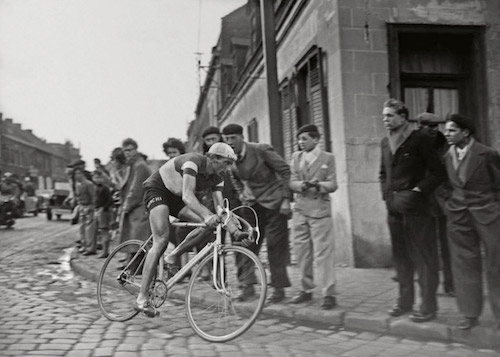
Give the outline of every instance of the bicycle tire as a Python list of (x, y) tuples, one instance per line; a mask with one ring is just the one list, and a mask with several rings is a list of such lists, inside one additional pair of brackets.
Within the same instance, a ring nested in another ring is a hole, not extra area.
[[(221, 279), (221, 271), (224, 271), (227, 295), (216, 290), (213, 282), (215, 273), (211, 272), (208, 280), (202, 276), (204, 269), (213, 267), (213, 253), (211, 253), (200, 262), (192, 275), (188, 285), (185, 302), (187, 318), (195, 333), (205, 340), (212, 342), (224, 342), (229, 341), (241, 335), (251, 327), (257, 319), (264, 306), (267, 290), (267, 281), (264, 267), (256, 255), (246, 248), (234, 246), (222, 247), (218, 258), (222, 258), (224, 269), (218, 269), (216, 278), (219, 283)], [(253, 285), (254, 296), (246, 301), (238, 301), (236, 295), (241, 287)]]
[[(102, 267), (98, 278), (97, 287), (97, 298), (99, 307), (102, 313), (108, 320), (121, 322), (129, 320), (136, 316), (138, 313), (134, 308), (134, 304), (138, 295), (142, 278), (141, 270), (147, 253), (138, 254), (144, 242), (137, 240), (131, 240), (120, 244), (113, 250), (105, 261)], [(137, 252), (130, 262), (129, 266), (126, 270), (117, 268), (126, 263), (119, 260), (122, 254), (129, 254), (134, 251)]]

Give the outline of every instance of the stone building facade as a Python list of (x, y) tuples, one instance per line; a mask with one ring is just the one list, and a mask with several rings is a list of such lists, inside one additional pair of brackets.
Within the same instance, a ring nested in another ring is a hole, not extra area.
[(9, 172), (16, 175), (21, 179), (29, 176), (38, 189), (49, 189), (53, 188), (53, 184), (58, 181), (62, 182), (67, 181), (65, 169), (68, 164), (81, 158), (79, 151), (69, 141), (63, 144), (55, 143), (49, 143), (37, 137), (31, 130), (22, 128), (21, 124), (14, 122), (11, 118), (3, 119), (0, 112), (0, 169), (1, 173)]
[[(391, 265), (391, 254), (385, 207), (381, 199), (378, 177), (380, 154), (379, 142), (386, 133), (381, 120), (382, 103), (391, 96), (404, 100), (410, 108), (410, 119), (414, 119), (419, 112), (430, 111), (444, 118), (449, 113), (460, 112), (474, 119), (478, 127), (478, 139), (500, 150), (500, 40), (500, 3), (495, 0), (460, 0), (452, 1), (430, 0), (305, 0), (293, 1), (275, 0), (277, 60), (282, 112), (282, 117), (269, 119), (262, 45), (249, 46), (245, 66), (231, 90), (230, 96), (222, 98), (217, 120), (219, 126), (236, 123), (253, 130), (259, 141), (270, 143), (270, 120), (282, 120), (284, 147), (278, 148), (288, 161), (296, 147), (295, 134), (298, 127), (313, 122), (323, 129), (322, 146), (335, 154), (339, 188), (332, 196), (337, 259), (351, 266), (366, 267), (381, 267)], [(260, 37), (259, 1), (250, 0), (245, 7), (250, 20), (250, 45)]]

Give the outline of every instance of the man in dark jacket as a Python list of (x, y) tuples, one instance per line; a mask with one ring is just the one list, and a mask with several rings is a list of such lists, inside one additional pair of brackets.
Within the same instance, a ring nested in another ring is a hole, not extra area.
[[(228, 124), (223, 130), (224, 140), (231, 146), (238, 157), (234, 174), (244, 185), (240, 197), (241, 202), (249, 204), (256, 210), (259, 221), (259, 228), (262, 235), (267, 240), (268, 257), (271, 273), (271, 285), (274, 289), (268, 299), (268, 303), (276, 303), (282, 301), (285, 297), (284, 288), (290, 286), (286, 268), (290, 258), (287, 221), (291, 216), (290, 202), (291, 194), (289, 187), (291, 172), (289, 165), (274, 150), (270, 145), (244, 142), (243, 137), (243, 128), (236, 124)], [(251, 296), (253, 292), (252, 287), (248, 286), (246, 293)], [(256, 254), (260, 249), (260, 245), (252, 248)]]
[(142, 154), (138, 152), (138, 146), (136, 141), (128, 137), (122, 142), (122, 146), (124, 154), (130, 167), (130, 171), (127, 179), (122, 189), (123, 194), (122, 199), (121, 242), (133, 239), (146, 240), (151, 234), (151, 230), (146, 209), (143, 203), (144, 190), (143, 183), (151, 174), (151, 170)]
[[(445, 186), (441, 184), (429, 198), (431, 207), (430, 211), (434, 219), (435, 229), (438, 240), (438, 248), (442, 262), (443, 278), (442, 284), (445, 294), (449, 296), (454, 296), (454, 288), (447, 234), (446, 221), (446, 217), (444, 211), (444, 204), (442, 194)], [(432, 137), (440, 159), (444, 162), (444, 156), (449, 147), (446, 139), (443, 133), (438, 128), (439, 123), (443, 122), (436, 114), (426, 112), (419, 114), (418, 118), (420, 130)]]
[(446, 177), (444, 166), (439, 159), (431, 137), (421, 131), (411, 129), (408, 119), (408, 110), (402, 102), (394, 99), (390, 99), (384, 103), (383, 114), (383, 122), (388, 134), (381, 142), (381, 158), (380, 177), (383, 199), (385, 200), (388, 212), (388, 222), (391, 238), (394, 260), (398, 276), (399, 296), (397, 303), (388, 313), (392, 316), (399, 316), (411, 311), (414, 303), (414, 271), (417, 271), (422, 300), (419, 311), (412, 314), (409, 318), (415, 322), (423, 322), (435, 319), (437, 310), (436, 290), (439, 282), (439, 270), (436, 239), (432, 217), (429, 211), (429, 197), (435, 189)]
[[(452, 189), (446, 202), (448, 229), (452, 266), (454, 274), (455, 289), (459, 310), (464, 316), (458, 327), (464, 331), (478, 325), (478, 318), (482, 312), (483, 298), (482, 267), (485, 266), (491, 308), (498, 327), (500, 330), (500, 241), (499, 237), (500, 227), (500, 156), (497, 151), (474, 140), (475, 127), (471, 120), (459, 114), (453, 114), (447, 119), (445, 135), (448, 142), (451, 146), (445, 157), (446, 167)], [(485, 253), (482, 257), (481, 246), (483, 246)]]

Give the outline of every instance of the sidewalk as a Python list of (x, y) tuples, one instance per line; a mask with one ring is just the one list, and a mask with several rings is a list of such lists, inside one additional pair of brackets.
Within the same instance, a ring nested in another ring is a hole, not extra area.
[[(293, 264), (287, 268), (293, 287), (286, 289), (287, 298), (284, 303), (268, 306), (263, 310), (263, 314), (268, 316), (292, 318), (306, 323), (341, 326), (347, 329), (360, 330), (404, 336), (411, 338), (462, 343), (480, 348), (489, 348), (500, 349), (500, 332), (495, 326), (489, 304), (485, 301), (483, 314), (480, 318), (480, 325), (468, 331), (462, 331), (455, 328), (461, 316), (457, 310), (455, 298), (443, 295), (440, 285), (438, 296), (439, 311), (437, 319), (430, 322), (417, 324), (409, 320), (407, 315), (396, 318), (388, 317), (387, 310), (395, 303), (397, 296), (397, 284), (392, 279), (395, 271), (388, 269), (361, 269), (342, 267), (336, 269), (338, 283), (337, 288), (337, 301), (339, 306), (333, 310), (325, 311), (320, 309), (322, 298), (319, 291), (314, 294), (314, 298), (310, 303), (294, 305), (286, 303), (290, 298), (300, 291), (300, 282), (297, 266)], [(71, 256), (71, 265), (74, 271), (86, 278), (96, 281), (101, 265), (105, 261), (94, 256), (82, 256), (74, 250)], [(261, 253), (264, 265), (266, 254)], [(418, 297), (414, 309), (418, 308)], [(417, 298), (419, 293), (417, 289)]]

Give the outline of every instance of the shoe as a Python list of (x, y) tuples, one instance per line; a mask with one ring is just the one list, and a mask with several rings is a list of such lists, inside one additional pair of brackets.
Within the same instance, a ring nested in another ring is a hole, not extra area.
[(85, 256), (96, 255), (96, 252), (86, 251), (82, 254)]
[(478, 319), (477, 317), (462, 317), (464, 318), (460, 320), (458, 325), (458, 329), (463, 330), (468, 330), (478, 325), (479, 324)]
[(321, 308), (324, 310), (329, 310), (337, 306), (337, 304), (335, 296), (325, 296), (322, 305), (321, 303)]
[(83, 253), (87, 250), (83, 247), (80, 247), (78, 250), (78, 253)]
[(444, 290), (444, 294), (449, 297), (454, 297), (456, 296), (453, 288), (451, 287), (446, 287), (445, 285)]
[(153, 318), (160, 315), (159, 311), (158, 311), (152, 306), (151, 306), (149, 302), (147, 302), (142, 305), (139, 305), (136, 301), (134, 304), (134, 310), (140, 313), (144, 313), (147, 317)]
[(389, 311), (388, 309), (388, 313), (390, 316), (397, 317), (403, 315), (413, 310), (412, 309), (411, 307), (405, 307), (398, 304), (395, 304)]
[(107, 253), (102, 253), (97, 257), (100, 259), (104, 259), (108, 257), (110, 255)]
[(436, 312), (426, 313), (418, 312), (416, 312), (410, 315), (410, 320), (414, 321), (412, 322), (420, 323), (430, 321), (435, 319), (436, 317)]
[(241, 302), (246, 301), (250, 299), (255, 295), (255, 291), (253, 285), (245, 285), (241, 290), (240, 294), (236, 297), (236, 300)]
[(285, 293), (283, 288), (274, 288), (273, 291), (267, 300), (267, 303), (271, 304), (278, 303), (284, 300), (285, 296)]
[(307, 301), (311, 301), (312, 299), (312, 293), (310, 292), (301, 291), (298, 295), (294, 296), (290, 301), (291, 304), (296, 304), (303, 303)]

